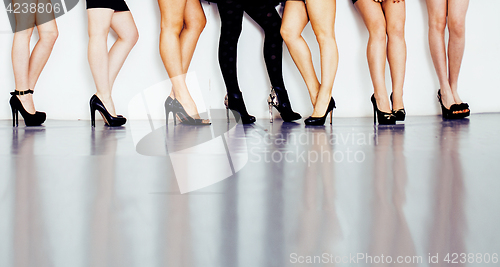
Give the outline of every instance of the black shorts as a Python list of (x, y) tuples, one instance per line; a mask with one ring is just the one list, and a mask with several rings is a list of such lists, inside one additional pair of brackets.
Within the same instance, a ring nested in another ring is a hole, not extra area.
[(111, 9), (118, 12), (126, 11), (130, 11), (127, 5), (124, 0), (86, 0), (87, 4), (87, 9), (98, 8), (106, 8)]

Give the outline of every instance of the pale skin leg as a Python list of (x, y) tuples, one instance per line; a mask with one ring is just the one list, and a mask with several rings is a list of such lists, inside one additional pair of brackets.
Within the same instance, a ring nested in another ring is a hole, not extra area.
[(389, 64), (392, 82), (393, 102), (392, 110), (404, 109), (403, 98), (403, 89), (405, 77), (406, 67), (407, 52), (405, 38), (405, 20), (406, 16), (405, 1), (389, 1), (385, 0), (382, 5), (385, 14), (387, 35), (388, 39), (387, 44), (387, 56)]
[[(465, 46), (465, 16), (468, 8), (469, 0), (427, 0), (427, 7), (429, 15), (429, 44), (431, 54), (436, 71), (439, 80), (443, 103), (447, 109), (454, 104), (463, 103), (458, 95), (457, 86), (458, 78)], [(447, 54), (445, 43), (445, 30), (447, 23), (447, 19), (450, 33), (449, 45)], [(448, 56), (449, 62), (446, 61)]]
[[(13, 42), (12, 53), (12, 61), (16, 90), (23, 91), (30, 89), (34, 90), (39, 77), (49, 58), (58, 35), (58, 31), (56, 21), (52, 20), (37, 26), (39, 37), (38, 41), (30, 55), (30, 42), (35, 24), (35, 20), (39, 20), (38, 15), (27, 16), (26, 14), (16, 14), (16, 22), (18, 27), (22, 27), (25, 30), (16, 31)], [(29, 113), (34, 114), (36, 111), (33, 100), (33, 96), (30, 94), (28, 95), (18, 96), (23, 106)], [(26, 29), (28, 25), (33, 25), (33, 27)], [(51, 14), (44, 14), (46, 16)]]
[(318, 94), (312, 117), (320, 117), (324, 116), (330, 101), (334, 82), (338, 66), (338, 51), (334, 33), (336, 8), (336, 0), (327, 1), (319, 0), (308, 0), (306, 5), (311, 24), (320, 48), (321, 62), (321, 80)]
[[(199, 1), (194, 1), (188, 0), (186, 4), (185, 12), (184, 17), (184, 26), (182, 31), (180, 35), (181, 57), (183, 72), (187, 74), (197, 43), (199, 38), (206, 24), (205, 16), (203, 10)], [(173, 88), (170, 94), (171, 98), (175, 99), (175, 94)]]
[(392, 109), (398, 110), (404, 107), (402, 98), (406, 64), (406, 44), (404, 38), (405, 10), (405, 2), (396, 0), (388, 1), (358, 0), (355, 4), (369, 32), (369, 39), (367, 47), (367, 58), (374, 89), (374, 93), (378, 107), (382, 112), (391, 113), (391, 107), (388, 95), (385, 80), (385, 74), (386, 58), (388, 59), (392, 78), (392, 87), (394, 104)]
[[(160, 54), (173, 86), (173, 94), (170, 95), (175, 97), (183, 106), (190, 116), (196, 118), (200, 118), (195, 104), (188, 90), (185, 78), (196, 44), (201, 33), (200, 26), (205, 26), (206, 19), (200, 3), (196, 0), (158, 0), (162, 16), (161, 23), (160, 46)], [(184, 29), (188, 31), (183, 35)]]
[(309, 21), (305, 4), (301, 1), (287, 1), (283, 17), (281, 29), (281, 34), (295, 63), (303, 78), (308, 89), (313, 108), (316, 104), (316, 100), (318, 95), (320, 84), (315, 72), (310, 49), (301, 34), (303, 30)]
[[(96, 94), (103, 103), (108, 111), (113, 116), (117, 116), (112, 98), (112, 88), (115, 80), (128, 55), (138, 40), (138, 33), (132, 16), (130, 12), (115, 12), (114, 10), (103, 8), (88, 9), (89, 36), (88, 59), (91, 70), (97, 90)], [(110, 27), (117, 33), (118, 37), (116, 42), (108, 52), (107, 41)]]

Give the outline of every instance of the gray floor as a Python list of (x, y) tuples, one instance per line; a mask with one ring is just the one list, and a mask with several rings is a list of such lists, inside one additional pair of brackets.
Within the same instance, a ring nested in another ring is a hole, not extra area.
[[(169, 126), (156, 127), (151, 123), (130, 122), (125, 128), (111, 129), (100, 126), (91, 131), (88, 121), (48, 121), (44, 127), (12, 129), (10, 121), (0, 121), (0, 266), (72, 266), (217, 266), (388, 266), (384, 263), (375, 264), (377, 260), (410, 256), (423, 263), (391, 265), (396, 266), (429, 266), (429, 257), (438, 255), (439, 263), (431, 266), (500, 266), (492, 263), (500, 251), (500, 114), (471, 115), (470, 120), (443, 122), (440, 117), (410, 117), (404, 125), (374, 128), (370, 118), (334, 119), (333, 127), (306, 128), (303, 124), (291, 124), (276, 120), (273, 125), (262, 119), (255, 126), (228, 125), (225, 120), (215, 120), (211, 127)], [(465, 256), (470, 263), (460, 265), (461, 253), (477, 253)], [(445, 263), (448, 252), (451, 259), (459, 264)], [(309, 259), (317, 263), (298, 264)], [(490, 259), (488, 264), (476, 262)]]

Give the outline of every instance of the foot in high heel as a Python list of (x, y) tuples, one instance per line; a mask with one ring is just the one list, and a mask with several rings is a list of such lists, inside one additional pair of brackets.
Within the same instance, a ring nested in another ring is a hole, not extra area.
[(310, 116), (310, 117), (304, 120), (305, 124), (311, 126), (321, 126), (325, 124), (326, 118), (330, 112), (330, 124), (332, 124), (333, 114), (333, 109), (336, 108), (335, 102), (333, 98), (333, 96), (330, 101), (324, 116), (320, 117), (314, 117)]
[(241, 92), (239, 93), (228, 93), (225, 97), (224, 103), (226, 107), (227, 113), (227, 119), (229, 123), (229, 110), (231, 110), (239, 114), (240, 120), (242, 124), (250, 124), (255, 122), (256, 118), (253, 116), (248, 114)]
[(453, 104), (449, 109), (444, 106), (442, 99), (441, 90), (439, 89), (437, 93), (438, 100), (440, 104), (442, 111), (442, 117), (445, 119), (449, 119), (451, 120), (464, 118), (460, 104)]
[(26, 126), (39, 126), (44, 123), (46, 119), (46, 113), (36, 111), (35, 114), (32, 114), (27, 111), (26, 110), (17, 96), (21, 95), (34, 94), (33, 90), (29, 89), (25, 91), (20, 91), (14, 90), (16, 91), (9, 93), (13, 96), (10, 99), (10, 103), (12, 111), (13, 119), (13, 126), (16, 127), (18, 126), (18, 115), (20, 112), (24, 120)]
[(374, 124), (376, 124), (378, 119), (379, 126), (380, 125), (392, 125), (396, 124), (396, 118), (393, 114), (391, 111), (391, 113), (387, 113), (380, 110), (379, 110), (374, 94), (373, 94), (371, 98), (372, 106), (373, 104), (374, 114)]
[[(394, 109), (393, 108), (392, 112), (396, 119), (396, 121), (404, 121), (406, 116), (406, 112), (404, 108), (396, 110)], [(391, 92), (390, 98), (392, 106), (393, 104), (393, 94)]]
[(288, 95), (286, 90), (278, 87), (273, 87), (268, 99), (269, 110), (270, 116), (270, 122), (273, 123), (273, 106), (277, 109), (284, 122), (291, 122), (302, 118), (300, 114), (293, 111), (289, 100)]
[(97, 96), (98, 95), (93, 95), (90, 100), (91, 122), (92, 127), (95, 127), (95, 111), (99, 111), (105, 122), (105, 125), (111, 127), (118, 127), (123, 125), (126, 123), (127, 119), (120, 115), (119, 115), (115, 117), (110, 114), (102, 102)]
[[(209, 125), (211, 124), (208, 120), (192, 118), (186, 111), (182, 105), (177, 99), (173, 99), (172, 102), (171, 107), (172, 105), (172, 111), (174, 115), (174, 124), (176, 124), (176, 119), (179, 119), (180, 122), (187, 125), (202, 126)], [(167, 117), (168, 119), (168, 115), (167, 113)]]

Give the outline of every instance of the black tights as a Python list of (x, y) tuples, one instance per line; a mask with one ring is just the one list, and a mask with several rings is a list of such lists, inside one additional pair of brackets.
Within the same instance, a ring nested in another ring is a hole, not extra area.
[[(237, 78), (237, 45), (242, 29), (242, 24), (244, 11), (265, 31), (265, 39), (263, 51), (268, 74), (273, 87), (277, 87), (284, 89), (282, 70), (283, 40), (280, 33), (281, 19), (275, 8), (274, 4), (266, 3), (261, 3), (264, 1), (253, 1), (223, 0), (218, 2), (218, 7), (221, 19), (221, 32), (219, 46), (219, 62), (221, 70), (226, 86), (228, 94), (239, 94), (240, 90)], [(258, 4), (251, 2), (261, 2)]]

